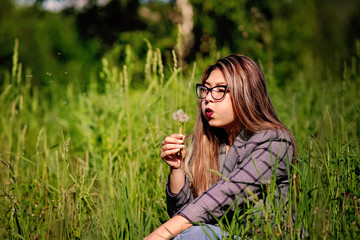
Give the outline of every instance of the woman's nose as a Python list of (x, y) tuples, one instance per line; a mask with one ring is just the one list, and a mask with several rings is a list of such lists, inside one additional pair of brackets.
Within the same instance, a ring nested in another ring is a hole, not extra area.
[(205, 98), (206, 101), (209, 102), (211, 101), (211, 103), (214, 99), (212, 97), (211, 91), (209, 91)]

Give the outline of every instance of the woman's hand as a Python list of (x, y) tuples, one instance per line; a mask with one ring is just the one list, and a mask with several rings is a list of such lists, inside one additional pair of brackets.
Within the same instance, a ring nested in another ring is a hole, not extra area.
[(184, 144), (185, 136), (181, 134), (173, 134), (170, 136), (166, 137), (162, 143), (161, 152), (161, 157), (171, 168), (176, 169), (180, 168), (182, 164), (183, 156), (185, 154), (184, 150), (185, 146)]

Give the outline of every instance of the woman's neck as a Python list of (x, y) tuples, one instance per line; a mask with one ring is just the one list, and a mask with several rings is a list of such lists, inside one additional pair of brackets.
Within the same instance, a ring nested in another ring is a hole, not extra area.
[(240, 133), (241, 129), (240, 127), (235, 127), (237, 128), (233, 128), (227, 131), (226, 131), (228, 143), (229, 146), (232, 146), (233, 143), (238, 134)]

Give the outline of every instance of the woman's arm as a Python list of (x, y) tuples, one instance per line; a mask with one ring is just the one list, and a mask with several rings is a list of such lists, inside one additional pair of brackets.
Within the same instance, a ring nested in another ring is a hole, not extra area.
[(144, 238), (144, 240), (148, 240), (169, 239), (173, 238), (185, 230), (191, 227), (192, 225), (187, 219), (181, 216), (177, 215), (176, 215), (158, 228), (149, 235)]
[(169, 184), (170, 189), (173, 194), (178, 194), (185, 184), (185, 172), (182, 166), (184, 165), (182, 163), (180, 168), (176, 168), (170, 167)]
[(169, 177), (166, 186), (166, 193), (167, 211), (171, 219), (183, 206), (189, 203), (194, 199), (190, 188), (190, 182), (189, 178), (185, 175), (184, 179), (185, 178), (183, 187), (182, 187), (178, 193), (174, 194), (170, 188), (170, 175)]
[[(174, 134), (165, 138), (162, 144), (161, 151), (161, 157), (170, 167), (170, 174), (167, 183), (166, 187), (167, 207), (168, 212), (170, 217), (171, 217), (182, 207), (186, 204), (193, 199), (191, 193), (189, 179), (187, 178), (183, 167), (184, 163), (182, 155), (185, 155), (185, 148), (184, 144), (185, 136), (181, 134)], [(179, 153), (182, 148), (182, 153)]]

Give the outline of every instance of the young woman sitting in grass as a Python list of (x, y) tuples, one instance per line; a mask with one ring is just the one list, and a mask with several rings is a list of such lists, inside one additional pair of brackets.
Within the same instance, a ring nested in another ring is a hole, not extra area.
[(231, 217), (237, 207), (246, 208), (245, 202), (256, 198), (263, 199), (266, 194), (266, 187), (270, 181), (276, 180), (276, 187), (275, 196), (283, 196), (287, 194), (290, 178), (290, 164), (296, 151), (294, 136), (279, 120), (272, 104), (265, 84), (263, 72), (255, 62), (246, 56), (238, 55), (232, 55), (219, 59), (215, 64), (208, 67), (202, 77), (201, 83), (196, 85), (196, 93), (199, 98), (196, 120), (191, 142), (185, 154), (184, 136), (180, 134), (174, 134), (165, 138), (161, 148), (161, 157), (170, 167), (170, 173), (166, 187), (166, 191), (168, 212), (171, 218), (144, 239), (222, 239), (225, 235), (217, 225), (218, 219), (225, 215)]

